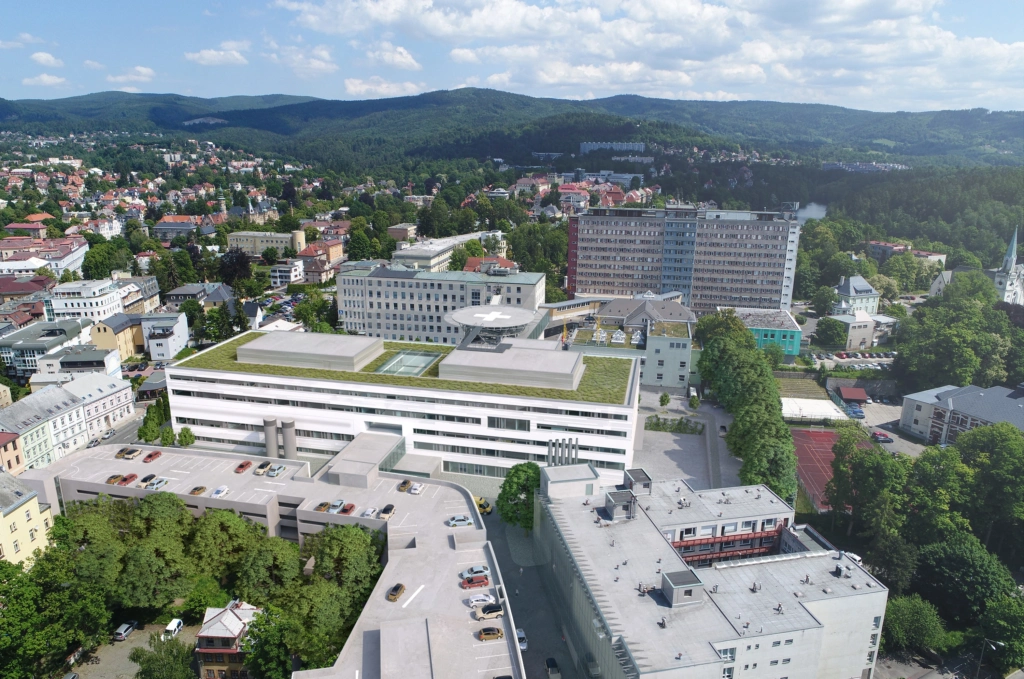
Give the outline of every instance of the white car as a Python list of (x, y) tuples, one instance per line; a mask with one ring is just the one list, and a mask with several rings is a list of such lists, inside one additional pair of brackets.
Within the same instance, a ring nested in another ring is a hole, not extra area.
[(524, 632), (521, 628), (517, 628), (516, 631), (517, 638), (519, 645), (520, 651), (528, 651), (528, 641), (526, 636)]
[(267, 476), (272, 477), (276, 477), (280, 475), (285, 472), (287, 468), (283, 465), (275, 464), (268, 469)]
[(462, 572), (459, 577), (463, 579), (475, 576), (490, 576), (490, 571), (489, 567), (481, 565), (482, 566), (474, 566)]
[(377, 507), (372, 507), (367, 509), (360, 515), (364, 518), (371, 518), (375, 517), (378, 511)]
[(179, 634), (183, 626), (183, 622), (181, 619), (175, 618), (168, 623), (161, 637), (165, 640), (172, 638)]
[(414, 495), (418, 495), (422, 493), (424, 489), (424, 484), (420, 483), (414, 483), (410, 489), (409, 493)]
[(447, 525), (453, 527), (459, 527), (472, 526), (474, 522), (469, 516), (463, 515), (456, 515), (447, 520)]
[(222, 485), (215, 489), (211, 496), (213, 498), (222, 498), (226, 496), (229, 491), (228, 486)]
[(470, 607), (477, 607), (496, 603), (496, 600), (494, 596), (490, 594), (473, 594), (467, 600)]
[(873, 400), (869, 397), (865, 400), (866, 404), (872, 404), (873, 402)]

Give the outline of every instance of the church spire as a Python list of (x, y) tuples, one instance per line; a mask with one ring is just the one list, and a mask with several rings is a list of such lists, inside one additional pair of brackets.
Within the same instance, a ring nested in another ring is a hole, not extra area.
[(1016, 266), (1017, 254), (1017, 230), (1016, 227), (1013, 236), (1003, 260), (1002, 272), (1007, 273), (1011, 273)]

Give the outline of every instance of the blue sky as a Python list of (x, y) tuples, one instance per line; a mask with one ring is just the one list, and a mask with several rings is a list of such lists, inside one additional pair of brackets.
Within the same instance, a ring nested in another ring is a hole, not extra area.
[(9, 99), (65, 97), (106, 90), (179, 93), (205, 97), (244, 94), (287, 93), (338, 99), (363, 99), (395, 96), (470, 85), (557, 98), (592, 98), (624, 93), (679, 99), (753, 99), (834, 104), (877, 111), (979, 108), (1024, 110), (1024, 3), (1019, 0), (440, 0), (180, 0), (170, 3), (51, 1), (43, 4), (5, 2), (0, 10), (0, 97)]

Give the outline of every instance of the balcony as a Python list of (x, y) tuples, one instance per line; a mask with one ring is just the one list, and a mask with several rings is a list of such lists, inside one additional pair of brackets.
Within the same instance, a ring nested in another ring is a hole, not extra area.
[[(739, 532), (715, 537), (697, 538), (687, 539), (673, 542), (672, 546), (677, 549), (684, 547), (697, 546), (709, 544), (715, 544), (739, 540), (756, 539), (771, 537), (778, 537), (784, 527), (780, 525), (770, 530), (746, 533)], [(731, 554), (735, 552), (728, 552)]]

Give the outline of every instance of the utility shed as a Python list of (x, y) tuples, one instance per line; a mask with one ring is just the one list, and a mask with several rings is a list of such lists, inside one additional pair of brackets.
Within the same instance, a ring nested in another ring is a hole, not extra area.
[(868, 397), (867, 393), (863, 388), (855, 387), (840, 387), (839, 390), (840, 397), (847, 402), (852, 402), (863, 403), (867, 401)]

